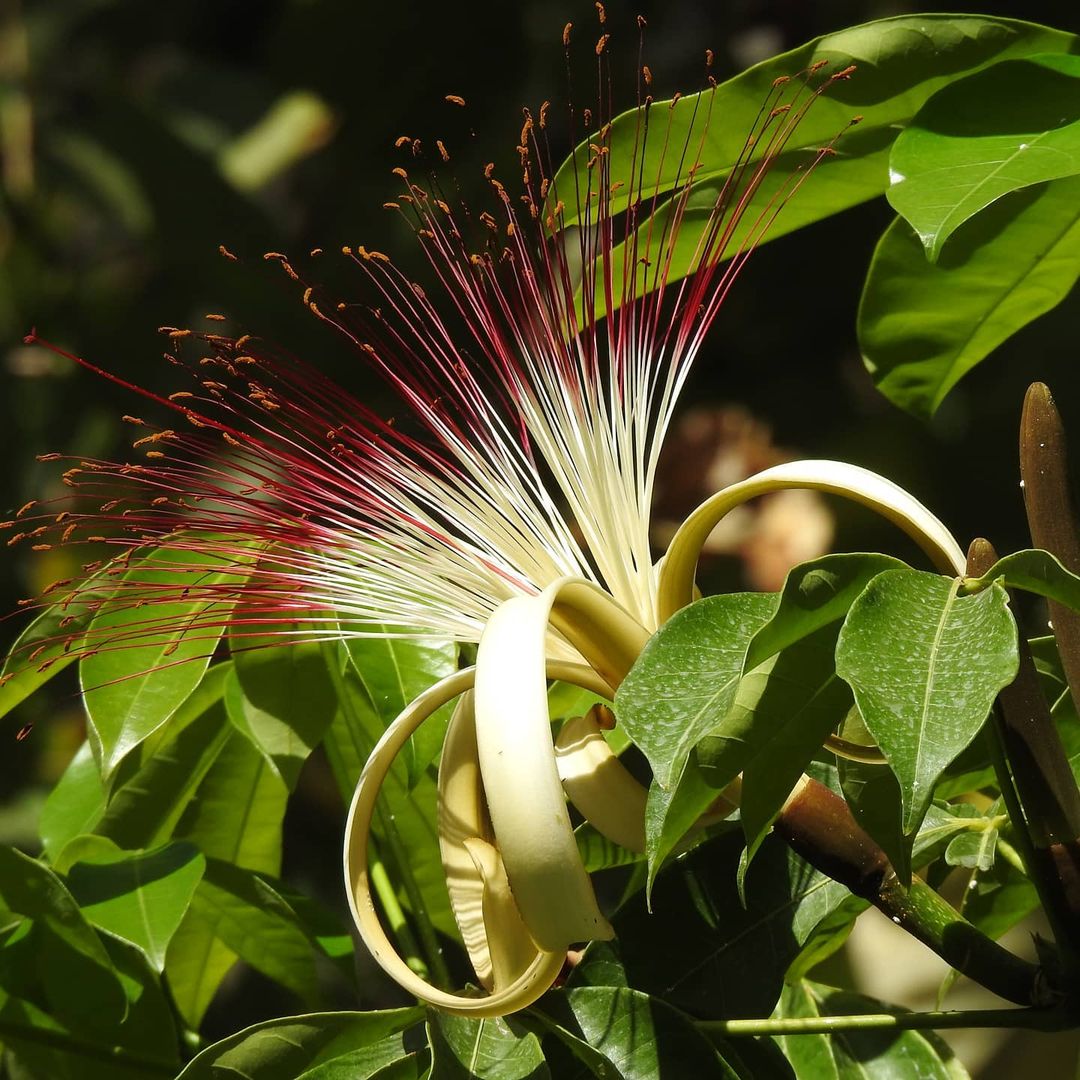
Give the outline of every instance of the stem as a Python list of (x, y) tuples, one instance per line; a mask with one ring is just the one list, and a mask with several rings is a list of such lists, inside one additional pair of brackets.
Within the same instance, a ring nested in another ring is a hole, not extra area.
[(427, 965), (421, 956), (418, 944), (399, 901), (385, 866), (372, 844), (372, 856), (370, 862), (370, 877), (387, 922), (398, 944), (408, 966), (423, 978), (427, 979)]
[(1052, 1032), (1077, 1027), (1077, 1018), (1062, 1010), (1022, 1008), (908, 1013), (893, 1014), (889, 1013), (793, 1018), (756, 1019), (717, 1021), (697, 1021), (695, 1025), (707, 1035), (721, 1037), (744, 1036), (776, 1036), (806, 1034), (825, 1034), (853, 1030), (901, 1030), (975, 1028), (995, 1028), (1026, 1029)]
[(856, 822), (846, 801), (818, 782), (805, 776), (783, 807), (774, 827), (795, 851), (815, 867), (869, 902), (965, 975), (1008, 1000), (1022, 1005), (1047, 1004), (1041, 969), (1006, 950), (974, 927), (920, 878), (914, 878), (909, 889), (902, 884), (884, 851)]
[[(1069, 983), (1080, 980), (1080, 886), (1077, 879), (1080, 850), (1076, 837), (1080, 828), (1080, 795), (1057, 728), (1054, 724), (1026, 641), (1019, 635), (1019, 671), (1013, 683), (1000, 692), (987, 729), (998, 783), (1015, 828), (1020, 851), (1038, 892), (1066, 966)], [(981, 577), (998, 559), (988, 540), (976, 539), (969, 548), (967, 573)]]
[[(1066, 441), (1064, 427), (1048, 387), (1041, 383), (1033, 383), (1025, 395), (1020, 432), (1020, 465), (1026, 513), (1034, 546), (1050, 552), (1072, 573), (1080, 575), (1080, 547), (1070, 495), (1066, 458)], [(1067, 607), (1051, 600), (1048, 604), (1057, 647), (1074, 702), (1080, 710), (1080, 616)], [(1080, 831), (1079, 824), (1073, 836)]]
[(123, 1065), (168, 1077), (174, 1077), (178, 1067), (164, 1061), (124, 1050), (118, 1047), (106, 1047), (58, 1030), (23, 1025), (10, 1020), (0, 1019), (0, 1037), (38, 1044), (48, 1049), (82, 1056), (111, 1065)]

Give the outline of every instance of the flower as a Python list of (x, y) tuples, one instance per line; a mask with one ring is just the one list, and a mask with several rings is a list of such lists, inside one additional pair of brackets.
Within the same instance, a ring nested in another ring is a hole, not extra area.
[[(729, 174), (703, 212), (692, 200), (711, 115), (712, 92), (658, 106), (647, 97), (620, 119), (583, 117), (590, 136), (562, 170), (549, 167), (548, 104), (525, 116), (518, 147), (523, 176), (516, 196), (487, 168), (492, 207), (475, 217), (445, 196), (436, 176), (420, 183), (404, 168), (395, 170), (404, 188), (388, 205), (408, 219), (430, 264), (433, 287), (415, 283), (381, 252), (345, 247), (376, 297), (365, 308), (329, 302), (304, 286), (306, 307), (347, 335), (401, 396), (404, 420), (385, 421), (311, 367), (254, 339), (166, 328), (188, 387), (164, 398), (123, 383), (173, 415), (175, 426), (153, 426), (137, 416), (139, 464), (81, 460), (66, 472), (72, 504), (28, 506), (9, 527), (38, 546), (95, 541), (114, 547), (118, 558), (85, 566), (86, 578), (57, 585), (72, 610), (139, 613), (56, 630), (68, 657), (177, 635), (170, 602), (199, 600), (181, 628), (186, 638), (262, 636), (268, 624), (290, 626), (281, 639), (435, 634), (479, 643), (477, 664), (423, 693), (385, 732), (360, 780), (347, 827), (346, 875), (354, 916), (376, 959), (403, 985), (436, 1006), (468, 1015), (495, 1015), (527, 1005), (555, 980), (571, 942), (610, 934), (576, 849), (563, 789), (621, 843), (642, 834), (645, 793), (605, 748), (597, 716), (563, 730), (556, 758), (546, 708), (546, 678), (564, 678), (610, 698), (654, 628), (692, 597), (697, 551), (720, 515), (747, 496), (787, 486), (813, 485), (886, 506), (944, 560), (955, 557), (942, 527), (912, 500), (876, 477), (831, 462), (778, 466), (711, 499), (678, 531), (661, 569), (653, 563), (648, 519), (660, 448), (685, 377), (736, 275), (780, 208), (814, 163), (813, 156), (758, 205), (754, 197), (813, 99), (847, 70), (821, 79), (815, 72), (776, 83)], [(397, 956), (375, 913), (367, 880), (367, 835), (380, 782), (408, 735), (438, 707), (459, 698), (440, 765), (440, 838), (452, 904), (486, 997), (450, 993), (420, 980)], [(681, 245), (693, 251), (687, 277), (672, 274)], [(138, 573), (138, 556), (155, 551), (152, 574)], [(285, 257), (272, 253), (293, 279), (301, 277)], [(595, 46), (603, 71), (607, 34)]]

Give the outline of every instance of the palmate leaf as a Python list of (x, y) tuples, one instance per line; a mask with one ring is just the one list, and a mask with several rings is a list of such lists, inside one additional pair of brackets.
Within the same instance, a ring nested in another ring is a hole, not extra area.
[[(633, 162), (640, 150), (635, 113), (624, 114), (613, 121), (608, 162), (611, 178), (626, 184), (612, 200), (613, 214), (626, 208), (627, 193), (638, 190), (631, 177), (656, 178), (660, 191), (671, 191), (686, 168), (672, 148), (691, 147), (701, 165), (695, 176), (695, 194), (685, 216), (666, 277), (674, 281), (693, 269), (700, 236), (726, 175), (744, 152), (746, 139), (777, 78), (796, 76), (823, 59), (834, 71), (855, 63), (856, 75), (817, 101), (761, 188), (757, 204), (764, 207), (793, 169), (805, 167), (819, 148), (830, 143), (856, 115), (863, 117), (858, 127), (843, 136), (837, 154), (820, 162), (805, 196), (791, 200), (764, 237), (770, 240), (884, 193), (889, 182), (888, 159), (893, 141), (931, 96), (948, 83), (1002, 60), (1077, 50), (1075, 36), (1017, 20), (981, 16), (931, 14), (883, 19), (827, 35), (759, 64), (708, 92), (681, 98), (668, 121), (666, 101), (656, 103), (643, 166), (636, 172)], [(565, 225), (579, 224), (574, 190), (590, 191), (588, 141), (557, 171), (551, 199), (560, 191), (568, 209)], [(659, 237), (666, 216), (663, 208), (648, 224)], [(634, 241), (640, 254), (648, 249), (644, 232)], [(615, 249), (614, 265), (622, 266), (622, 249)], [(737, 233), (731, 251), (742, 239)]]
[(945, 243), (957, 227), (1002, 196), (1031, 185), (1080, 173), (1080, 56), (1047, 55), (1006, 61), (944, 87), (928, 101), (894, 143), (890, 159), (892, 182), (887, 194), (892, 207), (916, 230), (930, 261), (936, 261)]

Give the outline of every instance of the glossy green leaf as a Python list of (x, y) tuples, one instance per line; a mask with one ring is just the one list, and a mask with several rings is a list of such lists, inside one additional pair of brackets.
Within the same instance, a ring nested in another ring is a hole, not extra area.
[[(653, 105), (644, 164), (633, 165), (641, 151), (636, 113), (626, 113), (613, 121), (607, 165), (613, 183), (624, 183), (610, 202), (613, 215), (626, 209), (627, 193), (639, 191), (634, 177), (656, 178), (659, 192), (671, 191), (685, 173), (687, 161), (670, 147), (695, 148), (695, 192), (674, 245), (662, 228), (670, 216), (662, 210), (652, 218), (652, 249), (644, 231), (633, 239), (637, 252), (654, 251), (653, 265), (661, 263), (655, 237), (663, 235), (671, 261), (664, 274), (669, 281), (686, 275), (696, 264), (700, 236), (726, 175), (745, 152), (745, 142), (764, 103), (770, 100), (776, 78), (796, 77), (821, 60), (834, 72), (855, 63), (854, 77), (829, 89), (811, 108), (759, 190), (755, 205), (764, 208), (795, 169), (805, 168), (819, 148), (830, 143), (858, 115), (862, 121), (839, 140), (838, 153), (823, 160), (798, 196), (792, 199), (765, 235), (770, 240), (883, 193), (888, 183), (888, 154), (893, 141), (927, 100), (945, 84), (1004, 59), (1075, 50), (1075, 36), (1016, 20), (980, 16), (931, 14), (883, 19), (829, 34), (759, 64), (701, 96), (687, 94), (671, 111), (665, 101)], [(550, 199), (561, 197), (567, 206), (565, 225), (577, 225), (584, 206), (579, 208), (573, 192), (591, 190), (586, 145), (558, 170)], [(727, 250), (735, 251), (749, 225), (738, 231)], [(614, 265), (622, 266), (621, 245), (613, 257)], [(747, 158), (753, 162), (762, 152), (752, 148)], [(758, 216), (751, 207), (748, 223)]]
[(948, 844), (944, 856), (946, 864), (984, 872), (993, 867), (999, 833), (998, 826), (1008, 820), (1000, 812), (1000, 806), (993, 806), (984, 816), (968, 804), (957, 804), (953, 809), (959, 819), (967, 822), (968, 827), (954, 836)]
[(551, 1075), (536, 1035), (524, 1029), (512, 1019), (496, 1018), (478, 1020), (450, 1015), (430, 1009), (427, 1024), (432, 1054), (431, 1080), (550, 1080)]
[[(965, 1080), (967, 1074), (946, 1043), (931, 1032), (909, 1031), (867, 1031), (854, 1029), (834, 1032), (829, 1038), (818, 1036), (791, 1036), (777, 1038), (794, 1067), (798, 1080), (831, 1080), (897, 1080), (901, 1077), (918, 1077), (922, 1080)], [(787, 988), (776, 1015), (788, 1017), (834, 1016), (903, 1011), (868, 998), (805, 980), (796, 986)]]
[(741, 835), (734, 833), (710, 841), (674, 864), (658, 877), (652, 895), (652, 914), (647, 913), (643, 895), (630, 900), (613, 917), (618, 943), (593, 943), (572, 976), (571, 985), (612, 985), (611, 978), (622, 979), (637, 990), (662, 997), (665, 1002), (702, 1018), (762, 1017), (771, 1011), (779, 997), (787, 968), (817, 925), (840, 906), (850, 894), (845, 888), (808, 866), (778, 838), (770, 835), (763, 843), (746, 879), (746, 905), (740, 900), (735, 877), (743, 846)]
[(959, 596), (960, 581), (912, 570), (891, 570), (877, 576), (853, 605), (839, 637), (836, 652), (837, 673), (851, 686), (862, 718), (900, 782), (903, 809), (902, 826), (905, 836), (913, 838), (932, 798), (935, 782), (949, 763), (973, 740), (985, 721), (997, 693), (1014, 679), (1018, 663), (1016, 628), (1003, 587), (996, 585), (974, 596)]
[(205, 868), (205, 857), (190, 843), (174, 842), (150, 851), (130, 855), (122, 853), (76, 862), (67, 872), (68, 886), (90, 922), (121, 937), (142, 949), (156, 971), (163, 972), (167, 947), (188, 908)]
[(206, 872), (191, 900), (192, 911), (234, 955), (298, 995), (305, 1004), (315, 1005), (320, 997), (313, 945), (291, 907), (266, 880), (250, 871), (216, 859), (209, 859), (206, 864)]
[(183, 1069), (176, 1080), (219, 1080), (226, 1076), (240, 1080), (371, 1080), (381, 1069), (408, 1055), (401, 1034), (424, 1018), (423, 1010), (417, 1007), (376, 1012), (338, 1012), (279, 1018), (250, 1027), (206, 1048)]
[(961, 914), (979, 930), (995, 941), (1040, 907), (1038, 892), (1026, 875), (1006, 860), (999, 856), (987, 871), (974, 873), (963, 895)]
[(663, 1077), (712, 1077), (736, 1080), (740, 1075), (694, 1025), (690, 1018), (660, 999), (626, 987), (596, 986), (576, 986), (548, 993), (539, 1005), (552, 1033), (585, 1063), (592, 1075), (615, 1080), (652, 1080)]
[[(89, 736), (106, 783), (126, 754), (167, 722), (201, 681), (222, 630), (226, 607), (201, 600), (163, 603), (153, 600), (140, 604), (129, 595), (124, 603), (104, 608), (94, 618), (89, 633), (109, 641), (122, 641), (126, 635), (137, 644), (106, 648), (85, 658), (80, 665), (80, 678), (89, 721)], [(235, 576), (219, 571), (220, 560), (197, 552), (159, 548), (123, 576), (132, 590), (152, 596), (154, 588), (165, 584), (174, 588), (178, 574), (195, 587), (208, 581), (220, 582)]]
[(1020, 589), (1058, 602), (1075, 611), (1080, 611), (1080, 577), (1065, 569), (1056, 557), (1045, 551), (1035, 549), (1016, 552), (1001, 559), (980, 578), (965, 580), (964, 591), (976, 592), (998, 581), (1007, 588)]
[(936, 264), (929, 264), (915, 231), (898, 218), (880, 239), (865, 283), (858, 316), (858, 336), (864, 360), (879, 390), (896, 405), (920, 416), (930, 416), (956, 383), (1006, 339), (1064, 299), (1080, 275), (1080, 178), (1072, 177), (1019, 191), (1001, 199), (956, 231)]
[(118, 973), (101, 939), (82, 914), (75, 900), (59, 877), (50, 869), (14, 848), (0, 844), (0, 901), (9, 911), (33, 920), (42, 980), (50, 1009), (63, 1021), (69, 1020), (78, 1025), (115, 1026), (126, 1015), (128, 1004)]
[(889, 556), (878, 554), (851, 553), (847, 554), (831, 554), (797, 566), (788, 573), (775, 611), (768, 621), (755, 633), (747, 649), (743, 671), (748, 672), (775, 654), (844, 617), (853, 602), (874, 577), (885, 570), (904, 568), (904, 563)]
[[(190, 840), (208, 857), (274, 875), (280, 871), (282, 827), (288, 790), (254, 747), (238, 732), (232, 732), (208, 771), (176, 829), (176, 838)], [(222, 979), (236, 961), (236, 954), (217, 937), (212, 923), (192, 907), (173, 938), (166, 959), (166, 974), (178, 1007), (188, 1024), (197, 1028)]]
[(891, 185), (887, 193), (891, 205), (915, 229), (931, 262), (936, 260), (953, 230), (1001, 196), (1027, 186), (1080, 173), (1080, 56), (1045, 55), (1005, 61), (944, 87), (929, 99), (894, 143), (890, 158)]
[(325, 733), (335, 714), (336, 698), (319, 643), (300, 643), (284, 646), (262, 636), (232, 640), (235, 672), (226, 684), (225, 703), (231, 722), (251, 740), (290, 789), (295, 787), (303, 764)]
[(693, 746), (726, 718), (735, 697), (749, 640), (773, 614), (777, 598), (768, 594), (728, 594), (705, 598), (679, 611), (652, 637), (617, 691), (615, 705), (620, 724), (650, 762), (657, 783), (665, 790), (677, 784)]
[(92, 832), (105, 810), (105, 794), (96, 762), (88, 742), (83, 742), (43, 805), (39, 825), (39, 831), (46, 854), (53, 860), (70, 840), (79, 835)]
[[(417, 696), (436, 682), (458, 669), (458, 648), (455, 642), (435, 639), (393, 638), (344, 638), (344, 644), (349, 658), (364, 687), (370, 702), (380, 717), (384, 728)], [(409, 783), (414, 784), (427, 766), (438, 757), (452, 709), (447, 706), (423, 725), (411, 739), (405, 754)]]

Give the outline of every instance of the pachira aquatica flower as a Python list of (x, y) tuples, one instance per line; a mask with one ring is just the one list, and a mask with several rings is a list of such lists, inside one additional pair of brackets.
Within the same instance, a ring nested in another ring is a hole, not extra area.
[[(397, 419), (384, 420), (315, 369), (253, 337), (169, 330), (182, 388), (167, 398), (138, 390), (161, 418), (127, 417), (142, 427), (132, 463), (78, 459), (64, 475), (72, 493), (61, 505), (31, 504), (8, 527), (35, 547), (93, 541), (115, 552), (38, 600), (80, 611), (139, 611), (138, 618), (79, 620), (20, 659), (32, 667), (45, 649), (62, 643), (69, 657), (175, 637), (175, 601), (205, 600), (184, 624), (185, 639), (216, 642), (224, 625), (233, 643), (280, 628), (280, 642), (393, 634), (478, 642), (477, 662), (426, 691), (386, 730), (360, 780), (347, 825), (345, 865), (349, 898), (360, 933), (382, 967), (421, 1000), (464, 1015), (497, 1015), (528, 1005), (556, 979), (571, 944), (611, 935), (575, 845), (566, 796), (608, 837), (629, 847), (642, 846), (645, 791), (609, 751), (597, 710), (564, 726), (553, 746), (546, 699), (547, 679), (569, 680), (609, 700), (655, 628), (693, 598), (697, 552), (720, 517), (742, 500), (782, 487), (807, 486), (848, 495), (883, 510), (949, 569), (963, 561), (947, 530), (912, 498), (878, 476), (831, 461), (780, 465), (717, 494), (689, 517), (659, 563), (649, 544), (649, 514), (661, 445), (683, 383), (732, 283), (773, 219), (830, 147), (809, 153), (783, 176), (769, 176), (807, 109), (843, 72), (808, 71), (775, 84), (727, 177), (704, 198), (695, 183), (715, 124), (713, 88), (672, 103), (653, 104), (644, 68), (636, 108), (614, 119), (570, 112), (559, 118), (586, 137), (560, 169), (551, 167), (549, 105), (526, 113), (519, 141), (520, 173), (505, 181), (488, 168), (489, 206), (477, 216), (449, 194), (445, 161), (428, 173), (407, 139), (399, 194), (388, 204), (411, 224), (431, 270), (421, 285), (376, 250), (344, 248), (364, 277), (367, 301), (339, 303), (308, 287), (283, 256), (278, 257), (314, 315), (335, 325), (401, 397)], [(399, 957), (376, 912), (368, 876), (368, 834), (380, 785), (395, 755), (427, 716), (457, 700), (440, 764), (439, 836), (452, 906), (484, 995), (429, 985)], [(606, 35), (595, 45), (606, 99)], [(140, 556), (154, 550), (153, 574), (138, 574)]]

